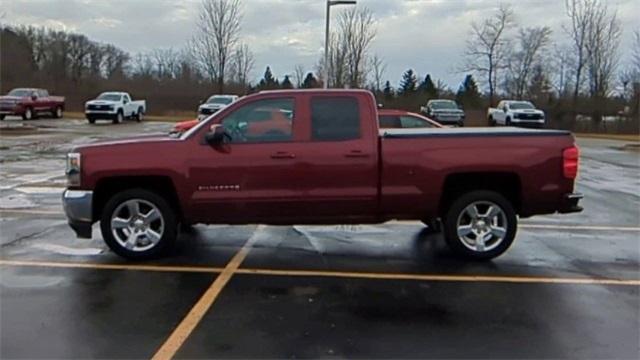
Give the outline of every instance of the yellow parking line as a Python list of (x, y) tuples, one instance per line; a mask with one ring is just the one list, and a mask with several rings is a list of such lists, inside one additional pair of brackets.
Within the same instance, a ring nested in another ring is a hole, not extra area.
[(156, 360), (172, 359), (185, 341), (199, 323), (203, 317), (213, 304), (222, 290), (240, 266), (248, 254), (253, 244), (257, 238), (256, 234), (258, 234), (265, 226), (259, 225), (253, 235), (231, 260), (185, 317), (151, 359)]
[(572, 278), (550, 277), (508, 276), (474, 275), (451, 275), (429, 274), (387, 273), (355, 272), (327, 271), (317, 270), (293, 270), (261, 269), (241, 268), (235, 272), (239, 274), (247, 274), (281, 276), (320, 277), (355, 278), (366, 279), (405, 280), (430, 281), (455, 282), (489, 282), (512, 283), (535, 283), (568, 284), (605, 285), (634, 286), (640, 286), (640, 280), (601, 278)]
[[(311, 270), (236, 268), (233, 273), (240, 274), (246, 274), (280, 276), (350, 278), (371, 279), (433, 281), (466, 282), (491, 282), (514, 283), (540, 283), (563, 284), (608, 285), (633, 286), (640, 286), (640, 280), (632, 279), (590, 278), (535, 277), (523, 276), (462, 275), (391, 273), (354, 272)], [(0, 266), (48, 267), (61, 268), (77, 268), (113, 270), (153, 271), (164, 272), (187, 272), (210, 273), (223, 273), (227, 268), (196, 266), (144, 265), (79, 263), (75, 262), (22, 261), (18, 260), (0, 260)], [(239, 261), (235, 258), (242, 254), (242, 261), (249, 251), (243, 247), (227, 266)]]
[(150, 265), (130, 264), (107, 264), (91, 263), (69, 262), (32, 261), (10, 260), (0, 260), (0, 265), (11, 266), (38, 267), (69, 268), (99, 269), (104, 270), (122, 270), (145, 271), (168, 272), (186, 272), (209, 273), (220, 273), (224, 269), (217, 267), (193, 266)]

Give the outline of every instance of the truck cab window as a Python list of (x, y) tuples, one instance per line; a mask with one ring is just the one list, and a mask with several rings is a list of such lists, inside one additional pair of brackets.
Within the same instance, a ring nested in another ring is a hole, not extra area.
[(267, 142), (279, 142), (292, 140), (292, 126), (294, 118), (294, 100), (289, 98), (270, 99), (260, 100), (245, 105), (237, 109), (223, 120), (222, 123), (226, 130), (232, 137), (231, 142), (236, 143), (250, 142), (254, 143)]
[(400, 117), (401, 127), (404, 128), (429, 128), (434, 127), (429, 122), (413, 116), (402, 116)]
[(311, 103), (312, 139), (318, 141), (337, 141), (355, 139), (360, 138), (360, 118), (358, 102), (356, 98), (352, 97), (313, 97)]

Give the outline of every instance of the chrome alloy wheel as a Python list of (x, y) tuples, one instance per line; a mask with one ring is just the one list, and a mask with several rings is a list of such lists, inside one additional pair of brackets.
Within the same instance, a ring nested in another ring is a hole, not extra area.
[(460, 242), (469, 249), (476, 252), (485, 252), (490, 251), (500, 245), (507, 234), (508, 224), (507, 217), (503, 209), (495, 203), (488, 201), (478, 201), (470, 204), (459, 215), (457, 221), (457, 232)]
[(119, 245), (131, 251), (138, 252), (146, 251), (156, 246), (162, 237), (164, 232), (164, 219), (161, 212), (157, 206), (150, 202), (142, 199), (130, 199), (119, 205), (112, 214), (110, 223), (112, 235)]

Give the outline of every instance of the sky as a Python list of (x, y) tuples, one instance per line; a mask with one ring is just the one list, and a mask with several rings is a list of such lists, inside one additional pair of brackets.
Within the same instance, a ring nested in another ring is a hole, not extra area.
[[(396, 87), (405, 69), (412, 68), (422, 78), (428, 73), (456, 90), (464, 76), (459, 70), (466, 41), (472, 21), (480, 21), (494, 13), (499, 3), (494, 0), (358, 0), (357, 6), (370, 8), (375, 16), (377, 32), (371, 51), (383, 58), (387, 65), (386, 77)], [(154, 48), (183, 48), (194, 33), (201, 0), (0, 0), (0, 18), (3, 24), (18, 25), (39, 25), (81, 33), (96, 41), (113, 44), (131, 53), (148, 51)], [(325, 0), (242, 0), (243, 14), (241, 40), (249, 45), (255, 56), (255, 65), (252, 78), (259, 79), (268, 64), (276, 77), (292, 75), (297, 64), (312, 72), (323, 50), (325, 11)], [(516, 17), (516, 26), (548, 26), (552, 29), (554, 42), (560, 43), (569, 42), (562, 25), (568, 21), (563, 0), (517, 0), (503, 2), (512, 6)], [(640, 12), (640, 0), (605, 0), (612, 9), (616, 9), (623, 26), (622, 63), (629, 61), (633, 29), (640, 29), (637, 17)], [(332, 8), (332, 20), (345, 6), (336, 6)]]

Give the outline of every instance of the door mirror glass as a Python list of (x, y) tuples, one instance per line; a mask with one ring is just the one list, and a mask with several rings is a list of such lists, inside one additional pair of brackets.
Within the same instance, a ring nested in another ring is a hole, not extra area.
[(37, 101), (37, 97), (38, 98), (36, 94), (32, 94), (31, 96), (31, 100), (35, 101), (36, 99)]
[(210, 127), (209, 131), (205, 135), (205, 140), (208, 144), (213, 145), (218, 145), (223, 144), (226, 140), (230, 140), (231, 138), (225, 129), (223, 125), (219, 124), (215, 124)]

